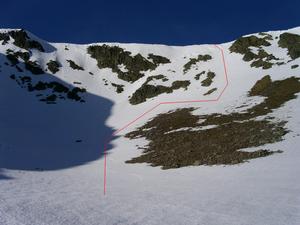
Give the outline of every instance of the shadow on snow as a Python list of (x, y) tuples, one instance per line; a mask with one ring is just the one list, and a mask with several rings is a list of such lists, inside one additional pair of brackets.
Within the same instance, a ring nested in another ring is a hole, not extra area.
[[(107, 99), (88, 93), (84, 94), (85, 103), (81, 103), (70, 99), (62, 100), (58, 100), (57, 104), (48, 104), (39, 101), (34, 92), (29, 92), (25, 89), (20, 88), (17, 83), (9, 77), (13, 70), (15, 74), (19, 74), (13, 67), (4, 65), (3, 62), (7, 61), (5, 55), (0, 55), (0, 62), (2, 66), (0, 74), (0, 179), (8, 179), (1, 169), (26, 170), (57, 170), (81, 165), (98, 159), (103, 156), (104, 145), (107, 138), (114, 132), (111, 128), (105, 125), (105, 123), (111, 112), (113, 102)], [(33, 75), (28, 71), (24, 70), (23, 75), (32, 77), (32, 79), (56, 81), (72, 89), (72, 85), (66, 83), (50, 74), (38, 75)], [(111, 149), (112, 145), (108, 145), (107, 150)]]

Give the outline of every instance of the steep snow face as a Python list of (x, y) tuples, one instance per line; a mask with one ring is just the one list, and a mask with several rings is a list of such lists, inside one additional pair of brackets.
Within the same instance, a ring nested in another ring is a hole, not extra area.
[[(103, 43), (84, 45), (47, 43), (28, 32), (23, 30), (1, 30), (0, 40), (1, 64), (1, 85), (3, 85), (1, 98), (3, 110), (1, 115), (3, 127), (8, 127), (1, 137), (1, 142), (3, 153), (1, 160), (1, 166), (5, 168), (30, 170), (38, 168), (49, 169), (59, 169), (78, 165), (98, 159), (102, 156), (101, 149), (103, 145), (103, 140), (124, 125), (155, 104), (168, 101), (202, 100), (216, 99), (224, 89), (226, 82), (221, 52), (217, 47), (208, 45), (200, 46), (174, 47), (158, 45)], [(10, 149), (23, 149), (18, 153), (23, 157), (15, 158), (15, 152)], [(72, 160), (67, 159), (73, 154)]]
[[(284, 153), (253, 160), (249, 163), (223, 167), (196, 166), (167, 170), (145, 164), (124, 164), (128, 160), (141, 154), (136, 145), (146, 146), (149, 142), (144, 139), (130, 140), (122, 136), (141, 126), (158, 114), (186, 107), (198, 107), (193, 113), (198, 115), (223, 114), (241, 110), (263, 102), (263, 97), (248, 97), (248, 92), (258, 80), (268, 74), (274, 81), (292, 77), (300, 77), (299, 39), (300, 27), (289, 30), (252, 34), (232, 42), (219, 45), (168, 46), (160, 45), (110, 43), (97, 43), (86, 45), (79, 45), (64, 43), (49, 43), (24, 30), (0, 29), (0, 220), (0, 224), (188, 224), (288, 224), (295, 225), (300, 223), (300, 184), (298, 180), (300, 155), (295, 146), (299, 145), (299, 98), (289, 101), (282, 107), (272, 112), (274, 118), (288, 121), (286, 126), (291, 132), (284, 136), (284, 141), (262, 146), (271, 150), (282, 150)], [(103, 197), (103, 148), (113, 131), (119, 135), (107, 145), (107, 195)], [(165, 102), (190, 101), (201, 101), (172, 104), (159, 104)], [(237, 108), (245, 103), (245, 108)]]

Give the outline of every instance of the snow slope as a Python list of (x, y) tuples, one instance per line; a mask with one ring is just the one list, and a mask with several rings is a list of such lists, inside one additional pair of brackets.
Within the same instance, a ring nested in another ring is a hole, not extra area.
[[(172, 46), (140, 44), (98, 43), (87, 45), (79, 45), (63, 43), (48, 43), (27, 32), (30, 38), (39, 42), (44, 46), (45, 52), (30, 48), (30, 60), (36, 62), (47, 73), (43, 75), (33, 75), (26, 69), (23, 60), (18, 64), (24, 71), (20, 72), (6, 59), (7, 49), (25, 52), (10, 40), (6, 45), (0, 45), (0, 213), (0, 225), (82, 224), (94, 225), (131, 224), (228, 224), (232, 225), (249, 224), (295, 225), (300, 224), (300, 183), (298, 179), (300, 156), (297, 146), (300, 142), (299, 98), (290, 101), (274, 113), (275, 117), (289, 120), (287, 126), (292, 131), (284, 137), (284, 141), (266, 146), (272, 150), (282, 149), (283, 153), (252, 160), (248, 163), (229, 166), (204, 166), (165, 170), (145, 164), (125, 164), (125, 161), (141, 154), (136, 148), (137, 144), (146, 144), (146, 140), (129, 140), (122, 135), (141, 125), (157, 114), (181, 107), (198, 107), (197, 114), (226, 113), (245, 101), (247, 93), (257, 80), (268, 73), (275, 81), (292, 76), (300, 77), (300, 68), (291, 69), (291, 65), (300, 64), (300, 58), (291, 61), (285, 49), (279, 47), (275, 38), (285, 31), (300, 35), (300, 27), (289, 30), (268, 32), (273, 38), (272, 45), (264, 48), (287, 64), (266, 69), (250, 67), (250, 63), (242, 60), (242, 55), (230, 52), (229, 48), (233, 42), (218, 45), (224, 51), (228, 75), (228, 86), (218, 101), (208, 102), (161, 105), (120, 132), (109, 144), (107, 159), (107, 194), (103, 196), (104, 145), (110, 135), (159, 103), (167, 101), (202, 100), (216, 99), (221, 93), (226, 84), (221, 52), (215, 45)], [(171, 63), (160, 65), (154, 70), (145, 72), (145, 76), (132, 83), (120, 79), (109, 68), (99, 69), (96, 60), (86, 53), (89, 45), (119, 46), (134, 55), (139, 54), (146, 58), (151, 53), (170, 59)], [(19, 75), (26, 74), (36, 81), (55, 81), (70, 87), (86, 88), (87, 92), (83, 94), (84, 103), (67, 99), (58, 100), (56, 105), (38, 101), (36, 94), (18, 86), (16, 82), (10, 78), (11, 74)], [(165, 93), (136, 105), (129, 104), (128, 99), (149, 77), (160, 74), (166, 75), (170, 79), (165, 82), (158, 80), (151, 82), (168, 86), (175, 80), (188, 80), (192, 82), (186, 91), (182, 88), (169, 93)], [(216, 72), (216, 76), (210, 88), (201, 86), (201, 82), (194, 79), (194, 75), (204, 70)], [(182, 68), (189, 60), (201, 54), (210, 54), (213, 60), (196, 63), (185, 75)], [(47, 62), (52, 59), (61, 63), (59, 71), (54, 74), (47, 70)], [(124, 91), (118, 94), (110, 82), (124, 85)], [(68, 59), (72, 60), (85, 70), (74, 70), (69, 66)], [(210, 95), (203, 95), (214, 86), (218, 90)], [(253, 104), (259, 102), (261, 98), (253, 98)], [(12, 30), (2, 29), (0, 33), (6, 33)]]

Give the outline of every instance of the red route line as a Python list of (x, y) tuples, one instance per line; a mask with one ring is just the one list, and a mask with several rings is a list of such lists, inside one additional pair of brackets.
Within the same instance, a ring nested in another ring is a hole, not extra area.
[(161, 102), (156, 105), (145, 112), (124, 126), (114, 132), (105, 144), (104, 147), (104, 190), (104, 195), (106, 194), (107, 180), (107, 146), (115, 135), (122, 131), (152, 111), (161, 105), (171, 104), (190, 103), (212, 102), (217, 102), (221, 97), (225, 91), (228, 86), (228, 79), (227, 68), (225, 60), (225, 58), (223, 50), (220, 46), (215, 45), (215, 47), (219, 49), (221, 53), (225, 77), (225, 85), (224, 87), (216, 99), (200, 100), (195, 100), (175, 101), (171, 101)]

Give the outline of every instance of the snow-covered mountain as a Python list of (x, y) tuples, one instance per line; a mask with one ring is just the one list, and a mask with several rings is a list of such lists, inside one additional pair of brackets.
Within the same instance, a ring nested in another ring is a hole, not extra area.
[[(299, 97), (300, 85), (300, 27), (288, 30), (256, 33), (244, 36), (232, 42), (216, 45), (171, 46), (142, 44), (96, 43), (85, 45), (46, 42), (25, 30), (0, 29), (0, 224), (198, 224), (300, 224), (300, 184), (298, 180), (300, 155), (297, 147), (300, 143)], [(104, 171), (107, 176), (106, 195), (103, 196)]]

